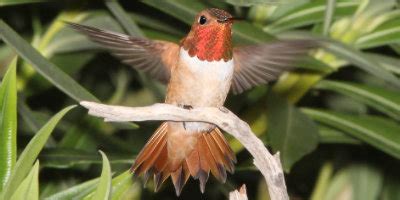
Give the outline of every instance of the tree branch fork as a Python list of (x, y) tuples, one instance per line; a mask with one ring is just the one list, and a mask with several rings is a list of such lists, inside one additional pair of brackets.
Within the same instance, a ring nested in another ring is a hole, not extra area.
[[(230, 111), (224, 107), (219, 108), (211, 107), (196, 107), (190, 110), (181, 108), (170, 104), (159, 103), (143, 107), (135, 107), (115, 106), (96, 103), (94, 102), (83, 101), (79, 103), (89, 110), (89, 114), (94, 116), (104, 118), (105, 122), (150, 121), (182, 121), (205, 122), (214, 124), (237, 139), (249, 152), (253, 156), (255, 165), (260, 171), (266, 180), (271, 200), (287, 200), (289, 199), (279, 156), (279, 152), (273, 155), (269, 152), (262, 142), (252, 131), (249, 125)], [(244, 197), (234, 199), (245, 199), (245, 195), (233, 195), (233, 194), (246, 192), (245, 188), (244, 190), (231, 192), (231, 197)]]

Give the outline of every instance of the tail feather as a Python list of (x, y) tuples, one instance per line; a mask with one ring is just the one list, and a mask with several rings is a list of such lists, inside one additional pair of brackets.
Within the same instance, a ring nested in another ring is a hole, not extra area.
[(198, 174), (200, 169), (200, 161), (199, 154), (197, 150), (198, 149), (194, 149), (190, 155), (185, 159), (185, 161), (188, 167), (188, 169), (192, 177), (194, 177), (196, 179), (198, 178)]
[(145, 174), (145, 179), (147, 179), (152, 175), (154, 176), (155, 190), (158, 191), (163, 182), (169, 177), (171, 177), (177, 195), (179, 195), (191, 175), (195, 179), (199, 179), (201, 192), (204, 192), (206, 183), (208, 179), (210, 171), (220, 181), (225, 182), (227, 177), (226, 170), (233, 173), (236, 160), (235, 155), (228, 144), (220, 130), (216, 128), (210, 132), (196, 134), (195, 142), (190, 150), (187, 154), (178, 154), (183, 158), (174, 157), (171, 153), (184, 151), (186, 147), (175, 140), (171, 140), (172, 142), (168, 142), (170, 131), (173, 132), (168, 127), (168, 122), (164, 122), (157, 130), (147, 143), (143, 149), (139, 154), (131, 169), (134, 174), (138, 176), (143, 173)]
[(143, 169), (142, 164), (147, 160), (150, 156), (155, 157), (159, 155), (154, 155), (153, 153), (156, 149), (157, 147), (159, 150), (159, 143), (161, 142), (165, 142), (166, 133), (167, 128), (167, 124), (163, 123), (152, 136), (149, 140), (148, 142), (136, 158), (135, 163), (131, 168), (131, 171), (135, 171), (135, 174), (141, 174), (142, 171), (146, 171), (148, 170), (138, 169), (139, 167)]

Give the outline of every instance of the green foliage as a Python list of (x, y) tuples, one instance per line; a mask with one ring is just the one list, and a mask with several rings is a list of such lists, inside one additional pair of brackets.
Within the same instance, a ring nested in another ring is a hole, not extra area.
[[(141, 37), (178, 42), (188, 31), (195, 15), (206, 7), (220, 7), (243, 19), (234, 23), (233, 30), (234, 45), (242, 45), (268, 42), (275, 39), (290, 39), (309, 38), (319, 40), (322, 46), (297, 62), (298, 68), (281, 76), (277, 82), (255, 88), (238, 96), (229, 96), (226, 105), (250, 125), (254, 132), (274, 151), (279, 151), (286, 174), (287, 186), (293, 198), (310, 199), (398, 199), (400, 188), (400, 125), (400, 56), (400, 11), (398, 1), (350, 0), (263, 0), (189, 1), (185, 0), (167, 1), (152, 0), (140, 1), (67, 1), (53, 2), (42, 0), (0, 0), (2, 15), (0, 24), (0, 69), (0, 199), (26, 199), (28, 193), (30, 199), (172, 199), (176, 197), (169, 183), (156, 194), (142, 187), (140, 181), (132, 176), (128, 169), (134, 158), (157, 125), (147, 124), (140, 128), (135, 124), (104, 123), (88, 115), (82, 108), (60, 121), (72, 107), (66, 107), (74, 102), (86, 100), (133, 106), (141, 106), (163, 101), (166, 87), (141, 73), (128, 69), (98, 46), (80, 34), (66, 27), (64, 21), (75, 22)], [(247, 164), (252, 160), (237, 141), (231, 138), (230, 142), (238, 157), (238, 171), (228, 177), (226, 185), (210, 180), (209, 184), (217, 187), (208, 187), (203, 197), (209, 199), (226, 199), (226, 193), (246, 182), (250, 197), (256, 196), (254, 188), (260, 188), (259, 197), (267, 195), (260, 174)], [(190, 184), (182, 192), (182, 200), (200, 196), (198, 189)], [(99, 148), (109, 156), (102, 153), (102, 161), (97, 154)], [(152, 180), (147, 184), (152, 188)], [(17, 131), (17, 112), (19, 118)], [(42, 178), (38, 179), (39, 170)]]
[(14, 58), (9, 67), (2, 81), (0, 88), (0, 193), (4, 186), (9, 179), (16, 162), (17, 148), (16, 138), (17, 130), (17, 122), (16, 103), (17, 99), (16, 86), (16, 68), (17, 60), (18, 59)]
[(12, 170), (10, 177), (7, 182), (2, 193), (4, 199), (9, 199), (16, 190), (30, 170), (37, 157), (44, 146), (53, 130), (57, 124), (66, 113), (70, 110), (76, 106), (70, 106), (65, 108), (59, 112), (46, 123), (35, 135), (24, 149), (18, 159), (15, 166)]
[(105, 200), (110, 199), (111, 191), (111, 171), (110, 164), (108, 160), (108, 159), (104, 153), (100, 151), (103, 161), (103, 166), (102, 171), (97, 188), (95, 191), (94, 195), (90, 198), (93, 200)]
[[(271, 92), (267, 98), (267, 105), (268, 123), (269, 125), (267, 134), (269, 143), (274, 150), (280, 152), (282, 164), (285, 171), (288, 172), (294, 163), (315, 149), (318, 143), (318, 131), (316, 126), (313, 121), (309, 119), (306, 115), (302, 113), (295, 107), (287, 103), (285, 99), (280, 98)], [(299, 142), (301, 140), (308, 141), (303, 143)]]
[(39, 199), (39, 182), (38, 178), (39, 170), (39, 162), (37, 161), (33, 166), (33, 167), (27, 176), (18, 187), (14, 193), (11, 198), (11, 200), (24, 200), (28, 199), (37, 200)]

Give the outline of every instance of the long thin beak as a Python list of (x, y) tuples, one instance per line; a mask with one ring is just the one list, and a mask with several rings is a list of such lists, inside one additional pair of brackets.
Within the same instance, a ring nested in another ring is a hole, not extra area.
[(244, 20), (244, 18), (230, 17), (232, 18), (227, 18), (220, 20), (222, 19), (217, 20), (219, 23), (223, 23), (232, 22), (240, 20)]

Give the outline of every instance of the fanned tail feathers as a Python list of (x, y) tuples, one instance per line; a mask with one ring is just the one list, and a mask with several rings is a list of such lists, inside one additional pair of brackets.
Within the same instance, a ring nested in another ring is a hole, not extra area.
[(172, 145), (175, 143), (168, 143), (168, 123), (164, 122), (156, 131), (139, 154), (136, 159), (131, 169), (134, 174), (138, 176), (144, 174), (145, 183), (152, 175), (154, 178), (155, 190), (158, 191), (163, 182), (169, 177), (171, 177), (177, 195), (179, 196), (183, 187), (188, 180), (190, 176), (199, 180), (201, 193), (204, 193), (206, 183), (208, 179), (210, 171), (212, 175), (216, 177), (220, 182), (225, 182), (227, 176), (226, 171), (233, 173), (234, 171), (234, 163), (236, 163), (235, 155), (228, 144), (220, 130), (216, 128), (210, 132), (196, 134), (196, 141), (193, 148), (184, 159), (179, 160), (178, 165), (176, 165), (176, 160), (172, 159), (168, 151), (169, 148), (176, 148), (174, 149), (185, 148), (181, 146), (168, 147), (168, 144)]

